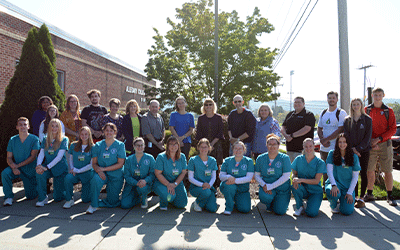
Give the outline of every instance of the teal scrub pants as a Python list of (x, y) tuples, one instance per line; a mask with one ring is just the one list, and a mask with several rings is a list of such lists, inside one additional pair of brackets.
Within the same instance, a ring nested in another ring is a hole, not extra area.
[(264, 191), (262, 187), (260, 187), (259, 190), (259, 198), (262, 203), (266, 205), (268, 211), (274, 211), (276, 214), (281, 215), (286, 214), (286, 212), (288, 208), (291, 196), (290, 189), (290, 188), (285, 191), (275, 190), (271, 190), (272, 194), (268, 194)]
[(66, 190), (65, 200), (68, 201), (72, 200), (73, 194), (73, 186), (80, 181), (81, 181), (82, 185), (82, 189), (81, 196), (82, 202), (86, 203), (91, 201), (90, 182), (94, 174), (94, 171), (86, 171), (88, 172), (74, 174), (76, 175), (75, 176), (70, 173), (66, 175), (64, 182)]
[(339, 208), (340, 212), (344, 215), (350, 215), (352, 214), (354, 210), (355, 198), (355, 193), (354, 190), (352, 196), (353, 198), (353, 203), (349, 204), (348, 204), (346, 198), (345, 200), (345, 196), (347, 192), (347, 190), (341, 189), (339, 187), (339, 192), (336, 198), (331, 195), (332, 184), (327, 184), (325, 188), (327, 197), (330, 203), (330, 206), (332, 209), (336, 208), (339, 198), (340, 200), (340, 204)]
[(125, 185), (124, 189), (122, 193), (121, 204), (121, 208), (126, 209), (128, 209), (140, 203), (145, 205), (145, 200), (147, 199), (147, 195), (151, 192), (151, 186), (147, 184), (142, 188), (141, 188), (137, 186), (133, 186), (127, 183), (125, 183)]
[(215, 192), (214, 186), (210, 188), (212, 189), (204, 189), (195, 185), (191, 184), (189, 188), (189, 190), (192, 196), (197, 197), (196, 202), (200, 207), (205, 209), (210, 212), (216, 212), (218, 208), (216, 201)]
[(159, 196), (160, 200), (160, 207), (166, 208), (168, 205), (168, 203), (172, 203), (175, 207), (179, 208), (183, 208), (187, 205), (188, 201), (186, 190), (182, 181), (175, 189), (175, 193), (176, 194), (172, 195), (168, 193), (168, 188), (158, 181), (156, 181), (154, 185), (154, 192)]
[(228, 211), (232, 212), (234, 208), (236, 205), (236, 208), (239, 212), (246, 213), (250, 212), (251, 208), (251, 203), (250, 194), (248, 188), (241, 188), (243, 184), (239, 184), (227, 185), (226, 182), (222, 182), (220, 186), (220, 190), (224, 195), (226, 201), (225, 206), (225, 210)]
[(305, 210), (305, 213), (310, 217), (316, 217), (318, 214), (323, 198), (323, 194), (322, 189), (320, 193), (312, 193), (308, 192), (304, 184), (300, 184), (302, 185), (299, 185), (297, 190), (292, 187), (292, 192), (294, 196), (296, 203), (296, 209), (299, 209), (303, 204), (303, 199), (307, 199), (307, 206)]
[(12, 191), (12, 180), (17, 179), (15, 178), (20, 178), (22, 179), (25, 191), (25, 195), (28, 200), (34, 199), (38, 196), (37, 189), (36, 175), (30, 176), (26, 175), (25, 173), (20, 170), (21, 175), (15, 175), (12, 171), (11, 167), (7, 167), (7, 168), (3, 170), (1, 174), (1, 178), (3, 186), (3, 191), (5, 195), (4, 199), (10, 198), (14, 198), (14, 194)]
[[(102, 180), (96, 172), (90, 182), (91, 196), (91, 207), (116, 207), (120, 205), (119, 195), (121, 191), (123, 184), (123, 177), (122, 173), (116, 176), (109, 175), (105, 171), (106, 179)], [(99, 200), (100, 191), (105, 183), (106, 187), (107, 196), (105, 200)]]
[(41, 175), (36, 173), (37, 186), (38, 196), (38, 201), (42, 201), (46, 198), (47, 194), (47, 179), (53, 177), (53, 186), (54, 190), (53, 193), (53, 197), (54, 201), (62, 201), (65, 197), (65, 189), (64, 180), (67, 173), (64, 173), (58, 176), (54, 176), (51, 171), (52, 170), (47, 170)]

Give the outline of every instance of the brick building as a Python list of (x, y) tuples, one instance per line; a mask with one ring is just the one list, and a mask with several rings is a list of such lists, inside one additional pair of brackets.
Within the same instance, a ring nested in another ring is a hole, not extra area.
[[(157, 85), (155, 81), (147, 81), (144, 72), (135, 68), (116, 58), (107, 54), (61, 30), (47, 23), (45, 23), (49, 29), (54, 47), (56, 56), (56, 65), (58, 77), (58, 82), (67, 97), (70, 94), (76, 94), (80, 101), (82, 107), (90, 103), (86, 95), (87, 91), (93, 88), (99, 89), (102, 93), (101, 102), (104, 106), (108, 107), (108, 100), (114, 97), (120, 99), (122, 103), (121, 107), (124, 107), (127, 101), (134, 98), (142, 108), (147, 107), (145, 102), (144, 85), (153, 86)], [(0, 0), (0, 103), (4, 102), (5, 94), (5, 89), (13, 75), (20, 56), (25, 39), (27, 38), (28, 32), (33, 26), (38, 29), (44, 22), (38, 18), (4, 0)]]

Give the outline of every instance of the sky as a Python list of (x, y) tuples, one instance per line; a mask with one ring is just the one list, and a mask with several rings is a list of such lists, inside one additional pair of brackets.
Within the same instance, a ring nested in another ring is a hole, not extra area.
[[(176, 8), (181, 8), (183, 3), (191, 1), (175, 0), (163, 0), (143, 1), (121, 0), (110, 1), (100, 0), (7, 0), (24, 10), (109, 54), (118, 58), (143, 71), (148, 60), (147, 50), (155, 43), (152, 38), (155, 34), (152, 28), (157, 28), (162, 36), (170, 29), (166, 21), (168, 17), (175, 21)], [(400, 1), (396, 0), (347, 0), (350, 74), (350, 98), (363, 97), (364, 71), (357, 68), (367, 65), (374, 65), (367, 72), (367, 87), (379, 86), (383, 88), (387, 98), (399, 98), (399, 81), (397, 76), (398, 64), (395, 60), (400, 58)], [(281, 94), (280, 99), (290, 100), (290, 71), (294, 71), (292, 78), (292, 99), (296, 96), (303, 96), (306, 100), (326, 100), (326, 93), (332, 90), (340, 92), (340, 74), (337, 0), (320, 0), (289, 49), (278, 65), (275, 70), (282, 78), (279, 83), (284, 85), (277, 87), (277, 92)], [(271, 34), (263, 34), (260, 38), (260, 47), (282, 48), (288, 33), (292, 31), (301, 10), (305, 8), (309, 0), (252, 0), (242, 1), (218, 0), (219, 12), (236, 10), (243, 21), (258, 7), (261, 11), (261, 15), (269, 20), (275, 28)], [(307, 14), (317, 0), (312, 0)]]

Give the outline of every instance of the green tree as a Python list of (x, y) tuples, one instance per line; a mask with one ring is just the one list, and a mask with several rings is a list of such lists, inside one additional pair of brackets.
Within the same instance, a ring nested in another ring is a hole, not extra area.
[[(5, 163), (7, 145), (9, 138), (17, 133), (15, 128), (17, 119), (22, 116), (31, 119), (33, 112), (37, 109), (38, 99), (42, 96), (46, 95), (51, 97), (56, 105), (62, 110), (65, 103), (65, 97), (57, 82), (57, 75), (55, 67), (43, 49), (53, 48), (51, 42), (44, 46), (39, 41), (39, 35), (37, 29), (33, 27), (28, 33), (28, 36), (23, 46), (19, 63), (16, 67), (15, 73), (5, 91), (5, 99), (0, 109), (0, 139), (0, 159)], [(8, 166), (3, 164), (0, 170)]]
[[(177, 8), (177, 24), (168, 18), (167, 21), (171, 28), (164, 37), (154, 28), (156, 34), (153, 38), (155, 42), (148, 51), (149, 59), (145, 69), (148, 79), (157, 79), (161, 82), (159, 88), (146, 88), (146, 94), (150, 96), (156, 96), (162, 106), (172, 105), (178, 95), (184, 96), (188, 103), (188, 110), (199, 113), (202, 100), (207, 96), (214, 99), (214, 14), (212, 10), (213, 0), (200, 0), (195, 3), (184, 3), (181, 9)], [(277, 49), (264, 48), (260, 47), (258, 38), (265, 33), (269, 33), (274, 30), (273, 26), (264, 18), (260, 14), (260, 10), (256, 7), (252, 15), (247, 17), (245, 22), (240, 21), (236, 11), (220, 13), (218, 29), (219, 35), (219, 62), (218, 83), (219, 91), (218, 96), (219, 112), (227, 114), (233, 107), (232, 102), (234, 95), (241, 94), (246, 102), (255, 97), (260, 101), (265, 102), (276, 99), (279, 94), (273, 94), (272, 89), (280, 78), (271, 68), (272, 63), (277, 53)]]
[(389, 103), (388, 106), (392, 108), (394, 112), (396, 118), (396, 122), (399, 123), (400, 123), (400, 104), (396, 102), (394, 103)]

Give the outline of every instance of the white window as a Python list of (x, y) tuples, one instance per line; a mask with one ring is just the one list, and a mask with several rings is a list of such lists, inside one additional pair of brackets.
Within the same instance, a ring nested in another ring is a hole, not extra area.
[(64, 91), (65, 76), (65, 72), (63, 71), (57, 70), (57, 81), (62, 91)]

